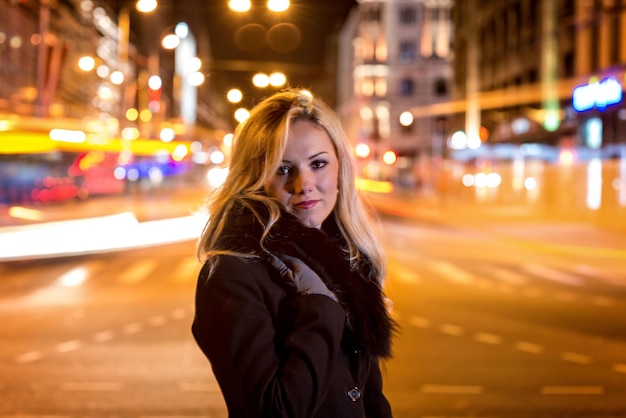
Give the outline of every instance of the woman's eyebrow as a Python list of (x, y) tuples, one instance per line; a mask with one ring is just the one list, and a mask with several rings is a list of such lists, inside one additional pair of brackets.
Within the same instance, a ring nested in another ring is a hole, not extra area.
[[(326, 151), (321, 151), (321, 152), (314, 154), (308, 157), (308, 160), (314, 159), (324, 154), (328, 154), (328, 152)], [(291, 160), (284, 159), (280, 160), (284, 163), (291, 163)]]
[(321, 151), (321, 152), (315, 154), (309, 157), (309, 159), (313, 159), (318, 157), (323, 154), (327, 154), (329, 152), (325, 151)]

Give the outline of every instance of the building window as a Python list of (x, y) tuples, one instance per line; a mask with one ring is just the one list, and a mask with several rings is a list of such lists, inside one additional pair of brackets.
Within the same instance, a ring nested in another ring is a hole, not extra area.
[(417, 12), (415, 8), (413, 7), (401, 7), (399, 10), (399, 20), (400, 24), (405, 25), (412, 25), (416, 23), (417, 19)]
[(400, 82), (399, 90), (400, 96), (407, 97), (413, 96), (415, 88), (414, 82), (411, 78), (405, 78), (400, 81)]
[(400, 41), (399, 48), (399, 54), (398, 58), (400, 62), (404, 63), (411, 62), (415, 60), (417, 55), (417, 46), (415, 41), (410, 40)]
[(434, 88), (434, 92), (436, 96), (446, 96), (448, 93), (448, 88), (447, 83), (445, 79), (440, 78), (435, 81)]

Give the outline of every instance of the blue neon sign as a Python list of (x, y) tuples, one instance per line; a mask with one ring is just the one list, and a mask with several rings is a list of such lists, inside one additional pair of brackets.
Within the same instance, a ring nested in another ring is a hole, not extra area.
[(588, 84), (576, 87), (573, 91), (573, 108), (578, 112), (589, 110), (595, 107), (599, 110), (604, 110), (607, 106), (621, 102), (622, 98), (622, 86), (615, 77), (609, 77), (599, 81), (595, 81)]

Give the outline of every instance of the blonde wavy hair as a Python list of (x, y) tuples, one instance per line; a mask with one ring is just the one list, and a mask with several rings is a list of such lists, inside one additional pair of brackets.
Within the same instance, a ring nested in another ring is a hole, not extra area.
[[(219, 248), (217, 244), (232, 208), (239, 205), (253, 209), (250, 202), (262, 202), (267, 208), (271, 219), (260, 219), (265, 226), (265, 231), (260, 244), (263, 248), (263, 241), (276, 221), (280, 218), (280, 202), (264, 194), (265, 186), (278, 171), (287, 142), (288, 131), (293, 122), (299, 120), (311, 121), (324, 129), (331, 139), (339, 162), (338, 184), (339, 188), (337, 202), (333, 212), (340, 231), (348, 245), (349, 257), (352, 268), (366, 259), (371, 263), (373, 273), (378, 282), (382, 283), (386, 274), (386, 259), (374, 223), (374, 213), (369, 203), (355, 186), (356, 166), (339, 119), (336, 114), (327, 104), (303, 91), (289, 88), (268, 97), (253, 108), (248, 119), (237, 126), (232, 149), (228, 175), (224, 183), (210, 195), (208, 202), (208, 211), (210, 218), (203, 230), (197, 246), (198, 259), (202, 262), (208, 261), (212, 263), (217, 255), (231, 252)], [(248, 254), (236, 254), (244, 257), (255, 256)]]

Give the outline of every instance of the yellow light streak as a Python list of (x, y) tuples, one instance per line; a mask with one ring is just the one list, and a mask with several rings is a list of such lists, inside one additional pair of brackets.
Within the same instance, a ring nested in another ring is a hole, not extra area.
[(8, 213), (10, 217), (21, 219), (32, 221), (39, 221), (43, 220), (43, 212), (39, 210), (33, 209), (18, 206), (10, 207)]

